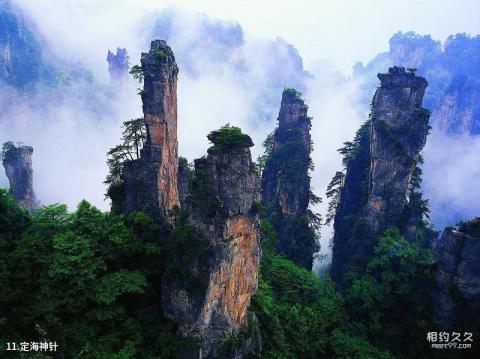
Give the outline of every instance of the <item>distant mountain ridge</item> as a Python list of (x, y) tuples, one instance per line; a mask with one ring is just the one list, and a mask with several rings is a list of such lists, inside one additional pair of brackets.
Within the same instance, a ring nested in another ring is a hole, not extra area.
[(473, 36), (463, 33), (449, 36), (443, 45), (440, 41), (433, 40), (430, 35), (421, 35), (414, 32), (398, 32), (389, 40), (390, 48), (389, 52), (379, 54), (367, 64), (357, 63), (354, 67), (354, 78), (365, 78), (366, 82), (364, 86), (365, 96), (369, 97), (375, 87), (373, 75), (393, 65), (417, 69), (417, 74), (426, 78), (429, 83), (425, 96), (425, 107), (432, 111), (432, 126), (450, 134), (480, 135), (480, 35)]

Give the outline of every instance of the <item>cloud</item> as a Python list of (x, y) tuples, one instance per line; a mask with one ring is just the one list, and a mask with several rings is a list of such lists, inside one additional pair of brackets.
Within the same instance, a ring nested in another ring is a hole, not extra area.
[[(344, 142), (352, 139), (356, 131), (367, 118), (369, 101), (373, 95), (364, 81), (372, 83), (372, 79), (346, 78), (325, 61), (312, 62), (306, 70), (301, 56), (293, 46), (282, 39), (261, 39), (245, 33), (239, 23), (214, 19), (200, 13), (191, 13), (171, 6), (154, 12), (145, 2), (103, 0), (94, 1), (15, 0), (16, 5), (34, 22), (45, 51), (59, 66), (79, 62), (95, 76), (94, 85), (80, 86), (61, 94), (45, 87), (28, 108), (22, 100), (7, 113), (3, 107), (0, 116), (0, 141), (21, 141), (34, 147), (34, 173), (37, 196), (43, 203), (65, 202), (73, 209), (81, 198), (85, 198), (105, 210), (109, 204), (104, 201), (106, 166), (106, 151), (120, 140), (121, 122), (141, 114), (141, 105), (133, 80), (122, 88), (109, 87), (106, 57), (107, 50), (119, 46), (128, 48), (132, 64), (139, 63), (140, 53), (148, 50), (152, 38), (165, 38), (173, 50), (180, 68), (178, 88), (179, 138), (179, 153), (191, 160), (205, 154), (208, 147), (207, 133), (227, 123), (238, 126), (251, 135), (256, 145), (253, 149), (254, 159), (262, 152), (260, 144), (275, 127), (283, 88), (294, 87), (302, 91), (312, 117), (312, 137), (314, 141), (312, 184), (316, 193), (324, 198), (325, 189), (335, 172), (341, 168), (341, 159), (336, 150)], [(475, 187), (479, 164), (479, 142), (474, 138), (453, 138), (434, 133), (429, 139), (425, 152), (425, 194), (430, 200), (433, 222), (439, 226), (455, 223), (458, 219), (474, 215), (479, 192)], [(322, 230), (323, 252), (328, 252), (328, 242), (332, 234), (331, 226)], [(325, 216), (327, 199), (316, 209)], [(0, 187), (7, 184), (3, 172), (0, 176)]]
[[(120, 46), (128, 49), (133, 63), (139, 63), (140, 52), (148, 51), (151, 39), (164, 38), (174, 50), (180, 69), (178, 88), (179, 138), (179, 153), (191, 160), (205, 154), (208, 147), (207, 134), (227, 123), (238, 126), (251, 135), (257, 145), (253, 151), (255, 158), (262, 152), (260, 144), (273, 128), (280, 104), (281, 93), (284, 86), (301, 87), (306, 76), (300, 56), (293, 47), (281, 39), (263, 40), (245, 36), (239, 24), (211, 19), (203, 14), (193, 14), (170, 7), (160, 11), (148, 12), (127, 6), (128, 1), (113, 2), (106, 0), (95, 2), (66, 1), (61, 3), (45, 0), (33, 2), (17, 0), (16, 4), (32, 21), (37, 35), (50, 62), (61, 70), (65, 67), (84, 68), (94, 74), (93, 84), (75, 84), (70, 88), (50, 88), (40, 84), (36, 96), (27, 100), (17, 99), (22, 105), (12, 104), (8, 114), (4, 111), (0, 119), (0, 141), (12, 140), (21, 141), (34, 147), (34, 167), (37, 196), (43, 203), (66, 202), (72, 209), (83, 197), (103, 209), (109, 208), (103, 197), (105, 190), (103, 183), (107, 169), (105, 162), (106, 151), (119, 141), (121, 122), (141, 114), (140, 103), (133, 80), (123, 87), (109, 86), (106, 58), (107, 50)], [(6, 185), (6, 178), (0, 175), (0, 185)]]
[(461, 220), (467, 220), (480, 215), (479, 199), (480, 195), (480, 187), (477, 182), (480, 177), (480, 136), (462, 136), (448, 135), (435, 130), (429, 137), (424, 153), (425, 164), (423, 168), (424, 172), (424, 179), (423, 188), (425, 198), (429, 199), (432, 220), (439, 230), (448, 225), (454, 225)]
[[(313, 75), (307, 83), (306, 90), (304, 95), (309, 106), (309, 115), (313, 117), (312, 124), (312, 138), (314, 142), (314, 150), (312, 156), (315, 166), (315, 170), (312, 174), (312, 185), (314, 192), (323, 197), (323, 202), (314, 209), (324, 216), (327, 212), (328, 200), (324, 195), (326, 188), (336, 171), (342, 169), (341, 156), (336, 150), (346, 141), (352, 140), (356, 131), (367, 118), (368, 114), (362, 101), (361, 80), (357, 79), (346, 78), (341, 74), (334, 71), (332, 66), (324, 61), (318, 61), (309, 69)], [(329, 226), (323, 226), (321, 234), (321, 254), (330, 254), (329, 242), (333, 235), (333, 228)], [(314, 271), (319, 272), (325, 269), (326, 262), (319, 263), (314, 264)]]
[[(86, 109), (84, 98), (74, 99), (70, 97), (60, 101), (56, 98), (52, 98), (41, 106), (14, 108), (0, 120), (0, 143), (10, 140), (27, 144), (33, 146), (34, 187), (38, 198), (42, 204), (65, 203), (69, 205), (70, 209), (74, 209), (80, 200), (85, 199), (106, 210), (109, 206), (104, 200), (105, 188), (103, 182), (107, 174), (106, 159), (106, 151), (119, 141), (122, 121), (138, 115), (139, 105), (118, 93), (107, 102), (101, 102), (106, 106), (111, 106), (110, 110), (103, 113)], [(1, 173), (0, 186), (5, 188), (8, 184), (5, 175)]]

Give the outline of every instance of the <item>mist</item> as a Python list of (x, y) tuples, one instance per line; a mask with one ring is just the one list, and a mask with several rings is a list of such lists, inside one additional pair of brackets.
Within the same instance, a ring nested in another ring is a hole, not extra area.
[[(132, 79), (120, 86), (109, 83), (106, 56), (108, 49), (115, 50), (118, 46), (127, 48), (132, 64), (138, 64), (142, 52), (148, 51), (151, 39), (164, 38), (172, 48), (180, 69), (178, 87), (178, 121), (179, 153), (190, 161), (205, 154), (209, 144), (205, 135), (227, 123), (241, 127), (254, 141), (253, 158), (264, 152), (260, 144), (275, 127), (283, 88), (294, 87), (302, 92), (312, 119), (313, 158), (316, 170), (312, 173), (312, 188), (324, 201), (314, 209), (324, 216), (328, 204), (324, 194), (330, 180), (336, 171), (341, 169), (341, 158), (336, 150), (346, 141), (351, 140), (359, 126), (367, 119), (368, 111), (361, 79), (349, 77), (335, 70), (335, 65), (323, 60), (312, 61), (307, 69), (295, 47), (281, 38), (260, 38), (244, 31), (239, 23), (211, 18), (205, 14), (188, 12), (172, 6), (154, 11), (142, 1), (132, 7), (132, 2), (103, 0), (94, 2), (42, 0), (38, 1), (16, 0), (15, 3), (30, 20), (46, 54), (59, 64), (78, 63), (94, 75), (94, 83), (59, 93), (40, 87), (34, 99), (12, 99), (15, 105), (0, 112), (0, 141), (20, 141), (33, 147), (34, 184), (38, 199), (44, 204), (65, 203), (72, 209), (84, 198), (103, 210), (110, 208), (105, 200), (106, 152), (120, 141), (122, 121), (142, 115), (141, 102), (136, 90), (139, 85)], [(432, 222), (439, 228), (479, 214), (476, 199), (480, 198), (480, 189), (476, 183), (480, 173), (480, 139), (471, 137), (449, 137), (435, 131), (429, 138), (425, 151), (424, 182), (425, 197), (430, 200)], [(332, 227), (323, 227), (321, 241), (323, 253), (329, 253), (328, 243), (332, 235)], [(9, 186), (4, 174), (0, 170), (0, 187)], [(320, 270), (323, 264), (316, 263), (315, 270)], [(0, 95), (7, 96), (3, 88)]]
[(446, 226), (455, 225), (461, 220), (468, 220), (476, 216), (480, 216), (480, 187), (478, 181), (480, 177), (480, 136), (458, 136), (448, 135), (436, 130), (429, 137), (424, 153), (425, 163), (423, 167), (424, 175), (423, 187), (424, 197), (428, 199), (431, 212), (431, 219), (438, 229), (442, 229)]

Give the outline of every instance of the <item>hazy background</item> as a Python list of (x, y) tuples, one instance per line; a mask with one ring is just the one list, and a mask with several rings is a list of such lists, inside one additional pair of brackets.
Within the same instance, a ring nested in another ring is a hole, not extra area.
[[(147, 50), (153, 37), (167, 39), (174, 51), (180, 68), (178, 89), (179, 133), (179, 153), (191, 160), (204, 154), (208, 146), (207, 133), (228, 122), (239, 126), (254, 138), (254, 157), (261, 153), (260, 143), (274, 127), (284, 85), (302, 90), (313, 120), (314, 160), (313, 186), (316, 193), (323, 197), (327, 185), (336, 170), (340, 169), (340, 159), (335, 149), (351, 138), (361, 123), (367, 119), (368, 106), (359, 90), (362, 80), (351, 78), (352, 65), (357, 61), (367, 62), (380, 52), (388, 51), (388, 40), (394, 32), (413, 30), (443, 41), (448, 35), (460, 32), (480, 33), (480, 4), (479, 0), (453, 1), (392, 1), (388, 0), (338, 1), (228, 1), (76, 0), (15, 0), (14, 2), (36, 29), (36, 33), (52, 58), (80, 64), (95, 76), (94, 101), (91, 87), (77, 89), (75, 94), (59, 98), (41, 94), (42, 105), (34, 110), (24, 107), (3, 114), (0, 123), (0, 141), (15, 140), (34, 146), (35, 185), (38, 199), (44, 203), (65, 202), (72, 208), (84, 197), (102, 209), (109, 208), (103, 197), (105, 188), (102, 182), (106, 175), (105, 152), (119, 140), (121, 122), (141, 114), (141, 104), (133, 79), (123, 87), (110, 87), (106, 59), (107, 49), (128, 48), (132, 64), (139, 63), (140, 53)], [(440, 226), (450, 223), (449, 206), (455, 205), (458, 214), (477, 214), (478, 205), (473, 199), (477, 190), (479, 141), (474, 138), (446, 139), (439, 135), (428, 140), (432, 143), (426, 150), (425, 187), (428, 197), (433, 195), (432, 220)], [(327, 243), (331, 231), (325, 228), (322, 243)], [(0, 185), (4, 187), (7, 183), (2, 171)], [(317, 210), (324, 214), (326, 201)]]

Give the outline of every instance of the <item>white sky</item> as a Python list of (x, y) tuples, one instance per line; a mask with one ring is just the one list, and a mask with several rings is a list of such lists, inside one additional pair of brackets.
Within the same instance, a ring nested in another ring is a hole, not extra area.
[(258, 37), (273, 38), (280, 36), (297, 48), (304, 59), (306, 67), (315, 59), (326, 59), (344, 73), (350, 73), (352, 64), (357, 60), (366, 62), (378, 53), (387, 50), (389, 37), (397, 31), (414, 31), (424, 34), (431, 34), (433, 38), (444, 41), (448, 35), (463, 32), (475, 34), (480, 33), (480, 0), (295, 0), (237, 0), (233, 1), (209, 0), (140, 0), (143, 6), (150, 8), (160, 7), (171, 4), (190, 11), (201, 11), (212, 17), (239, 22), (246, 33)]

